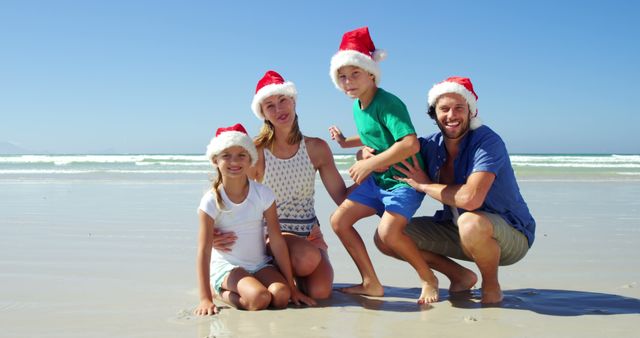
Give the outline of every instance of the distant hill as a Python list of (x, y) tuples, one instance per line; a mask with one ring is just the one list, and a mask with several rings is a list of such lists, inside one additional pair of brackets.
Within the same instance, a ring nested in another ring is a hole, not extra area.
[(2, 141), (0, 141), (0, 154), (4, 155), (8, 155), (25, 154), (29, 153), (29, 150), (26, 149), (14, 144), (10, 142)]

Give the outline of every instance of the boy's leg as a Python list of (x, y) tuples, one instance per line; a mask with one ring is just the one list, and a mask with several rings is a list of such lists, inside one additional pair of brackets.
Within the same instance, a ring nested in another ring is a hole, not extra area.
[(377, 230), (377, 233), (382, 243), (392, 250), (393, 253), (410, 264), (417, 272), (422, 282), (422, 292), (417, 303), (429, 303), (438, 301), (438, 281), (414, 243), (404, 232), (408, 219), (404, 216), (394, 212), (386, 211), (383, 215)]
[(355, 263), (362, 277), (362, 284), (340, 289), (343, 292), (353, 294), (360, 294), (372, 296), (383, 296), (384, 292), (383, 288), (376, 274), (364, 243), (358, 232), (354, 229), (353, 225), (360, 219), (376, 214), (376, 209), (347, 199), (339, 207), (331, 217), (331, 224), (334, 231), (341, 241)]
[(271, 296), (271, 300), (270, 304), (273, 308), (282, 309), (287, 307), (291, 296), (291, 291), (285, 278), (276, 267), (270, 265), (254, 273), (254, 275), (267, 289)]

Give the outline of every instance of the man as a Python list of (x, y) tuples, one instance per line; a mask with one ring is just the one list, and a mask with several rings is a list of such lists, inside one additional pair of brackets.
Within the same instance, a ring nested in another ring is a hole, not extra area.
[[(421, 152), (427, 172), (404, 161), (405, 168), (395, 167), (407, 177), (399, 179), (443, 203), (444, 208), (431, 217), (414, 217), (405, 230), (406, 234), (414, 241), (429, 265), (447, 276), (450, 280), (450, 292), (468, 291), (478, 281), (475, 273), (455, 262), (451, 258), (474, 261), (482, 276), (482, 304), (499, 303), (503, 297), (498, 278), (498, 266), (513, 264), (524, 257), (534, 240), (535, 222), (520, 193), (505, 145), (500, 137), (487, 126), (483, 126), (477, 115), (477, 97), (469, 78), (451, 77), (433, 86), (428, 95), (429, 116), (436, 121), (440, 131), (426, 138), (420, 138)], [(382, 252), (395, 257), (400, 257), (380, 241), (377, 233), (375, 243)]]

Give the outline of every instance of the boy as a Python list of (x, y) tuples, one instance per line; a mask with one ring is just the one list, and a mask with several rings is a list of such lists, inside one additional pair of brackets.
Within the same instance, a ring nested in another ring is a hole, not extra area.
[[(376, 50), (366, 26), (344, 34), (339, 50), (332, 58), (330, 74), (335, 86), (354, 99), (353, 112), (359, 136), (345, 138), (336, 126), (330, 128), (331, 136), (343, 147), (366, 146), (374, 150), (375, 155), (357, 162), (348, 170), (352, 178), (359, 185), (338, 208), (331, 218), (332, 227), (356, 264), (362, 277), (362, 284), (341, 289), (344, 293), (380, 296), (384, 294), (383, 286), (378, 279), (361, 237), (353, 226), (359, 220), (377, 213), (382, 218), (376, 232), (376, 240), (393, 249), (398, 256), (411, 264), (417, 272), (422, 282), (422, 291), (418, 301), (419, 305), (438, 301), (438, 281), (413, 242), (404, 234), (403, 230), (421, 203), (424, 195), (393, 176), (404, 176), (396, 169), (388, 167), (410, 157), (419, 151), (419, 144), (406, 107), (399, 98), (377, 87), (380, 80), (380, 70), (377, 62), (386, 57), (380, 50)], [(419, 166), (424, 166), (419, 156)], [(375, 170), (378, 168), (389, 168), (384, 170)]]

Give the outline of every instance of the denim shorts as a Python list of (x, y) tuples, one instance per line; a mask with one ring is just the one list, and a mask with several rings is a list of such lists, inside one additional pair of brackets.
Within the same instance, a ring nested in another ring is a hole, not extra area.
[(398, 187), (392, 190), (386, 190), (381, 188), (377, 185), (373, 176), (369, 176), (366, 180), (355, 189), (346, 199), (356, 202), (375, 209), (378, 216), (382, 216), (385, 211), (393, 212), (401, 215), (406, 218), (407, 222), (412, 218), (414, 214), (420, 206), (426, 194), (417, 191), (411, 187), (407, 186)]
[[(232, 264), (225, 260), (217, 260), (212, 263), (210, 269), (210, 282), (214, 289), (217, 294), (220, 294), (222, 290), (222, 285), (225, 279), (229, 274), (233, 270), (237, 268), (243, 268), (239, 266)], [(270, 259), (258, 265), (255, 269), (245, 269), (248, 273), (253, 274), (264, 268), (269, 266), (273, 266), (271, 263), (271, 259)]]

